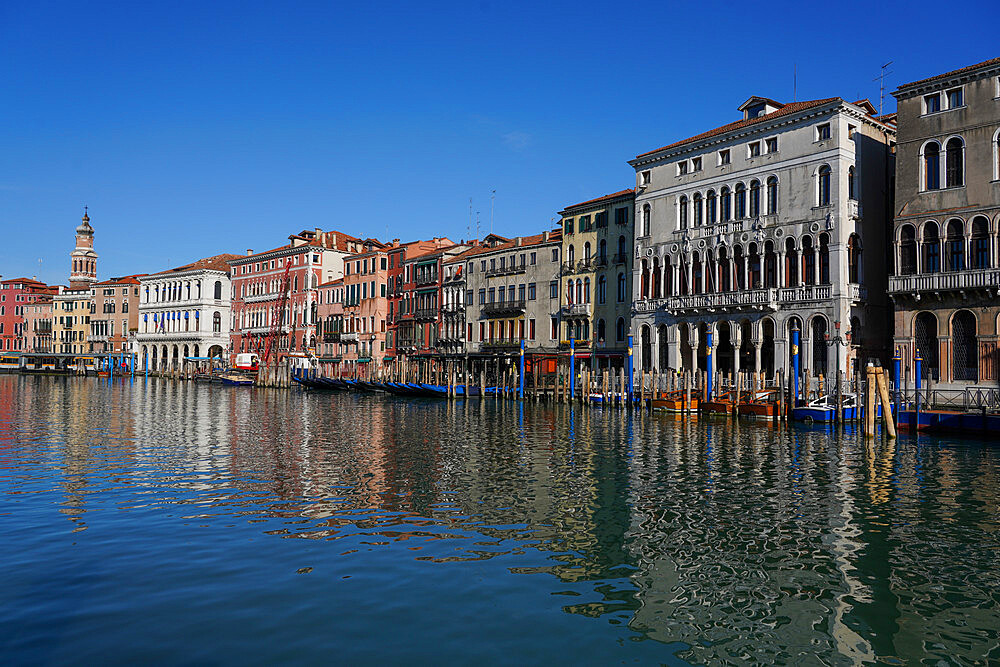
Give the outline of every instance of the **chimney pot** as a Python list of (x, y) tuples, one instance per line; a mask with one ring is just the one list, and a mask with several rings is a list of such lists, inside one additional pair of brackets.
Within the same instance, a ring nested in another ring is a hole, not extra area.
[(515, 238), (515, 245), (516, 247), (520, 247), (522, 244), (522, 238), (519, 236)]
[(253, 254), (253, 250), (251, 249), (247, 249), (246, 251), (246, 255), (249, 256)]
[(543, 231), (543, 241), (545, 242), (549, 241), (550, 232), (546, 230), (547, 231)]

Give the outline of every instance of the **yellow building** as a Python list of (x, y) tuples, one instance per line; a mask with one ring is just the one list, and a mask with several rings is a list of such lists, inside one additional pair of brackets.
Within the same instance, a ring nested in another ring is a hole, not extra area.
[(54, 351), (60, 353), (92, 353), (91, 344), (86, 341), (90, 333), (90, 323), (95, 305), (93, 288), (88, 287), (81, 289), (65, 289), (53, 298), (53, 329)]
[(597, 368), (623, 368), (630, 324), (634, 211), (634, 190), (628, 189), (567, 207), (561, 211), (563, 234), (563, 255), (560, 315), (560, 349), (567, 350), (573, 339), (578, 363)]

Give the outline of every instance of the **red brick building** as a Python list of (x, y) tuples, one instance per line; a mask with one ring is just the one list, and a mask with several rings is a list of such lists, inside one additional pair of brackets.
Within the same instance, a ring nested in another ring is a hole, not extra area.
[(31, 340), (31, 333), (24, 328), (26, 311), (26, 307), (42, 297), (49, 297), (58, 291), (58, 287), (50, 287), (35, 279), (16, 278), (12, 279), (0, 279), (0, 351), (28, 351), (27, 343)]
[(279, 360), (291, 353), (316, 353), (317, 287), (344, 276), (344, 258), (364, 250), (361, 239), (336, 231), (325, 232), (316, 228), (291, 235), (288, 244), (260, 253), (248, 250), (246, 256), (230, 261), (232, 288), (232, 317), (230, 355), (234, 363), (236, 353), (253, 352), (263, 355), (275, 312), (279, 306), (285, 274), (288, 268), (288, 283), (287, 300), (280, 314), (279, 334), (272, 352)]

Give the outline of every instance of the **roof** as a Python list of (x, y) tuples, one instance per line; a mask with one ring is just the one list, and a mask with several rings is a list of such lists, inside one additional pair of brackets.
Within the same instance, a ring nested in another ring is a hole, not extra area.
[(913, 86), (924, 84), (940, 79), (948, 78), (957, 75), (967, 73), (982, 67), (986, 67), (996, 65), (1000, 65), (1000, 57), (997, 57), (972, 65), (924, 79), (904, 84), (898, 87), (897, 91)]
[(789, 103), (770, 113), (758, 117), (739, 120), (653, 150), (637, 155), (636, 159), (651, 155), (655, 153), (677, 147), (689, 143), (705, 139), (750, 126), (809, 109), (818, 107), (835, 102), (841, 102), (843, 98), (833, 97), (816, 100)]
[(341, 277), (334, 280), (319, 284), (317, 287), (320, 288), (333, 286), (339, 283), (343, 283), (345, 278)]
[(152, 277), (169, 274), (200, 270), (215, 270), (228, 272), (229, 268), (229, 262), (241, 258), (241, 256), (227, 253), (204, 258), (188, 264), (149, 275), (148, 277)]
[[(263, 251), (234, 256), (239, 260), (247, 260), (274, 252), (295, 248), (323, 248), (334, 249), (349, 252), (354, 252), (347, 247), (349, 242), (362, 243), (361, 239), (336, 230), (327, 232), (320, 231), (320, 236), (315, 235), (317, 230), (304, 230), (297, 234), (293, 234), (288, 237), (289, 243)], [(295, 240), (304, 241), (296, 245), (292, 245)], [(371, 239), (379, 244), (378, 240)]]
[(4, 279), (0, 278), (0, 282), (5, 283), (27, 283), (33, 285), (47, 286), (45, 283), (36, 279), (31, 279), (22, 277), (20, 278), (14, 278)]
[(517, 246), (517, 239), (512, 240), (502, 244), (494, 246), (478, 246), (464, 252), (459, 256), (467, 259), (469, 257), (496, 252), (501, 252), (513, 249), (520, 249), (544, 244), (545, 243), (561, 243), (562, 233), (561, 228), (551, 230), (548, 234), (548, 240), (545, 240), (545, 234), (538, 234), (530, 236), (520, 237), (521, 245)]
[(634, 188), (629, 188), (624, 190), (623, 190), (587, 201), (565, 207), (564, 211), (584, 207), (589, 207), (604, 202), (612, 200), (629, 195), (634, 195)]
[(139, 284), (138, 278), (148, 274), (132, 274), (132, 275), (116, 278), (108, 279), (110, 280), (95, 283), (95, 286), (111, 285), (130, 284), (136, 285)]

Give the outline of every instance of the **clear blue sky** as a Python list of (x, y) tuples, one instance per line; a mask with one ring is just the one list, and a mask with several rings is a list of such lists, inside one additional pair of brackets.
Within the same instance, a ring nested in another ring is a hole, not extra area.
[(0, 275), (36, 275), (51, 283), (66, 282), (74, 229), (87, 203), (96, 232), (100, 277), (158, 270), (216, 253), (276, 247), (291, 233), (313, 226), (380, 238), (468, 237), (469, 197), (488, 231), (491, 189), (496, 189), (495, 230), (503, 235), (538, 233), (567, 205), (631, 186), (635, 176), (625, 161), (639, 153), (735, 119), (737, 106), (753, 94), (791, 101), (793, 62), (797, 67), (798, 99), (877, 97), (879, 65), (893, 59), (888, 88), (1000, 55), (994, 2), (933, 4), (713, 3), (515, 4), (507, 2), (415, 3), (49, 3), (9, 0), (0, 4), (0, 228)]

